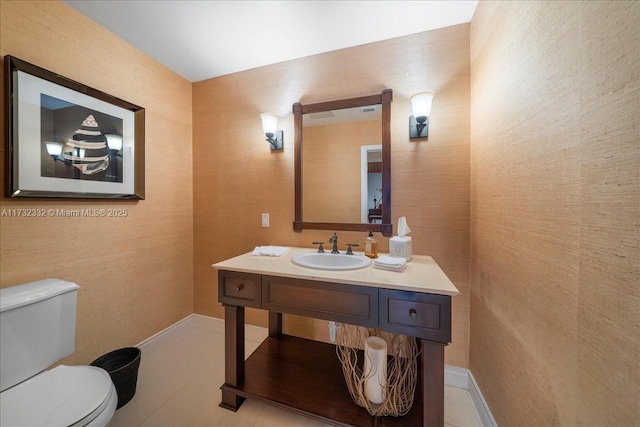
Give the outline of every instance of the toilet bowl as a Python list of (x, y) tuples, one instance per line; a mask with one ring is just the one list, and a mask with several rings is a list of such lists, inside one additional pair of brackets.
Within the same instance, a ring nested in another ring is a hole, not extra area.
[(60, 365), (50, 370), (45, 371), (5, 391), (0, 394), (0, 426), (106, 426), (114, 415), (118, 399), (114, 386), (107, 372), (100, 368), (89, 366), (70, 366)]
[(75, 330), (75, 319), (78, 285), (57, 279), (46, 279), (36, 282), (0, 289), (0, 426), (82, 426), (103, 427), (108, 425), (115, 412), (118, 401), (117, 392), (109, 374), (102, 368), (91, 366), (73, 366), (59, 365), (51, 369), (46, 368), (74, 352)]

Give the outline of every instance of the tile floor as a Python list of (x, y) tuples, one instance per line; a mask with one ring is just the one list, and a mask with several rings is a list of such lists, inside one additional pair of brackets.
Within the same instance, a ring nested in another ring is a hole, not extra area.
[[(224, 381), (224, 336), (222, 332), (196, 326), (183, 327), (173, 338), (157, 346), (143, 347), (136, 394), (129, 403), (117, 411), (111, 423), (111, 427), (148, 426), (233, 426), (243, 427), (327, 426), (327, 424), (247, 399), (236, 413), (220, 408), (218, 404), (221, 398), (220, 386)], [(445, 386), (445, 422), (447, 426), (481, 426), (481, 422), (466, 389)], [(255, 328), (246, 331), (246, 351), (249, 355), (267, 335), (263, 328)]]

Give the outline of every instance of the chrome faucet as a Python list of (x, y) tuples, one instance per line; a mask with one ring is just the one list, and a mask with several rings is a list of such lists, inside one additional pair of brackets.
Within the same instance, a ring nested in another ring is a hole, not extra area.
[(338, 238), (337, 233), (334, 233), (329, 239), (329, 243), (332, 243), (333, 245), (331, 253), (334, 254), (339, 254), (338, 247)]

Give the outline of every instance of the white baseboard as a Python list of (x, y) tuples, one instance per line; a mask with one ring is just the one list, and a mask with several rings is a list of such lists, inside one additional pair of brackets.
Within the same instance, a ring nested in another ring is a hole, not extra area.
[(468, 390), (469, 394), (480, 417), (481, 422), (482, 426), (493, 427), (497, 427), (497, 423), (492, 415), (488, 405), (483, 396), (471, 372), (469, 371), (469, 385)]
[(480, 417), (481, 425), (485, 427), (498, 427), (481, 392), (472, 374), (468, 369), (447, 365), (445, 367), (445, 385), (461, 388), (467, 390), (475, 407), (476, 411)]
[[(224, 334), (224, 320), (217, 318), (195, 314), (190, 315), (141, 342), (137, 346), (142, 349), (145, 355), (149, 355), (162, 346), (176, 338), (180, 334), (191, 328), (198, 328)], [(447, 365), (445, 365), (445, 385), (468, 390), (470, 396), (480, 417), (482, 426), (489, 427), (498, 427), (482, 394), (472, 374), (468, 369)], [(245, 339), (261, 342), (269, 335), (267, 328), (250, 325), (245, 325)]]
[(163, 330), (144, 340), (137, 345), (146, 356), (154, 352), (159, 348), (171, 341), (185, 331), (193, 327), (193, 319), (191, 314), (183, 319), (171, 325)]
[(449, 365), (445, 365), (445, 385), (456, 387), (458, 388), (469, 389), (469, 371), (470, 370)]

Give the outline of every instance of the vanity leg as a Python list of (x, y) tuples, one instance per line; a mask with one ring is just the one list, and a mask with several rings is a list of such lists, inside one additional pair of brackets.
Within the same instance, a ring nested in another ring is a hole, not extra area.
[(425, 340), (421, 340), (421, 348), (422, 382), (423, 388), (422, 392), (423, 402), (423, 426), (444, 426), (444, 344)]
[(278, 313), (269, 311), (269, 336), (275, 338), (279, 337), (282, 333), (282, 313)]
[(244, 311), (244, 307), (225, 305), (225, 383), (222, 389), (222, 400), (219, 406), (236, 412), (245, 399), (226, 389), (225, 386), (237, 387), (244, 381), (245, 371), (244, 358), (245, 352)]

